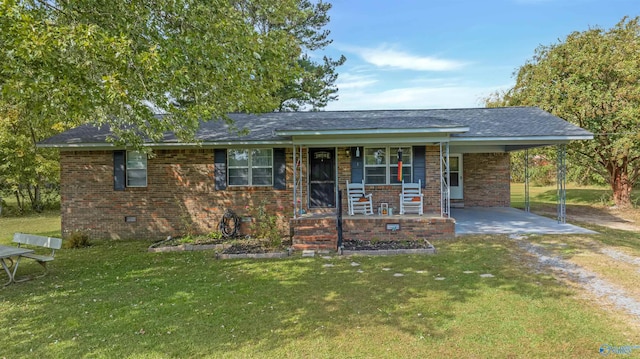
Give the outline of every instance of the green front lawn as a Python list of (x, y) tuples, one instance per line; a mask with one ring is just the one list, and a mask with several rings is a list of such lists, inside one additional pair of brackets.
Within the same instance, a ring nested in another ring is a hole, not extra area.
[[(615, 313), (609, 313), (582, 298), (547, 275), (534, 272), (524, 265), (513, 242), (501, 236), (477, 237), (435, 243), (440, 253), (430, 256), (295, 258), (280, 260), (215, 260), (212, 252), (148, 253), (146, 241), (98, 241), (91, 248), (59, 251), (50, 276), (0, 289), (0, 355), (8, 358), (28, 356), (41, 358), (100, 357), (154, 358), (175, 357), (298, 357), (351, 358), (388, 357), (594, 357), (602, 343), (621, 344), (639, 342), (638, 332)], [(38, 272), (37, 265), (24, 261), (19, 270), (22, 274)], [(492, 274), (493, 278), (482, 278), (479, 274)]]
[[(216, 260), (212, 252), (147, 253), (148, 241), (97, 241), (89, 248), (59, 250), (48, 277), (0, 288), (0, 357), (68, 358), (77, 357), (116, 358), (222, 357), (347, 358), (431, 357), (514, 358), (599, 357), (600, 345), (639, 345), (640, 331), (630, 317), (610, 307), (603, 308), (597, 301), (526, 264), (531, 260), (506, 236), (470, 236), (436, 243), (437, 255), (423, 256), (292, 258), (276, 260)], [(59, 236), (59, 217), (54, 213), (23, 218), (0, 218), (0, 244), (9, 244), (14, 231)], [(608, 230), (592, 236), (537, 236), (536, 242), (560, 240), (576, 249), (585, 239), (627, 249), (629, 254), (640, 255), (636, 233)], [(37, 274), (41, 270), (37, 264), (24, 260), (18, 274)]]

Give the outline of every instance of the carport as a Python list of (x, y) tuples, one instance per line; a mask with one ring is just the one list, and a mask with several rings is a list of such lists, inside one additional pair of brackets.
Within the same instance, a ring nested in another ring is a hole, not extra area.
[(472, 208), (452, 208), (452, 217), (456, 220), (455, 228), (456, 236), (470, 234), (595, 234), (596, 232), (574, 225), (566, 223), (561, 223), (557, 220), (537, 215), (517, 209), (508, 207), (497, 207), (485, 208), (476, 207)]

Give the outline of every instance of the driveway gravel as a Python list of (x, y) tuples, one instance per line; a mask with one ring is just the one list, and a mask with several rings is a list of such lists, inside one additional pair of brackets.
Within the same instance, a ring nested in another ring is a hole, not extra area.
[[(536, 269), (541, 271), (550, 270), (565, 276), (569, 279), (597, 297), (632, 315), (636, 322), (640, 324), (640, 303), (632, 297), (622, 288), (600, 277), (595, 273), (551, 253), (542, 246), (528, 241), (525, 236), (515, 235), (511, 235), (510, 238), (515, 240), (519, 247), (528, 253), (536, 257), (537, 261)], [(640, 260), (636, 258), (612, 249), (604, 249), (600, 251), (613, 259), (640, 266)]]

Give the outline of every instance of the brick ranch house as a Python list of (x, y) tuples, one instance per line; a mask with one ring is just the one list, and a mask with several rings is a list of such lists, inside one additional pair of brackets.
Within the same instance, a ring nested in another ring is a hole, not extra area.
[(63, 237), (74, 231), (84, 231), (94, 238), (161, 238), (183, 234), (187, 231), (205, 233), (216, 231), (225, 209), (231, 209), (243, 219), (242, 233), (248, 233), (252, 210), (263, 204), (270, 213), (277, 214), (291, 234), (295, 248), (337, 248), (336, 213), (340, 191), (344, 192), (347, 183), (364, 181), (367, 192), (372, 194), (374, 209), (385, 203), (397, 213), (401, 186), (398, 177), (397, 151), (402, 150), (402, 177), (405, 182), (420, 182), (422, 186), (424, 215), (382, 216), (347, 215), (347, 199), (340, 204), (344, 214), (341, 224), (343, 238), (379, 239), (449, 238), (455, 235), (455, 219), (449, 217), (450, 207), (504, 207), (510, 205), (510, 152), (528, 148), (564, 144), (574, 140), (592, 139), (592, 134), (540, 109), (532, 107), (463, 109), (269, 113), (256, 115), (230, 114), (238, 129), (247, 129), (245, 133), (233, 132), (224, 121), (203, 121), (197, 134), (198, 143), (180, 143), (171, 133), (160, 143), (147, 143), (153, 150), (153, 157), (116, 147), (107, 141), (110, 129), (84, 125), (45, 140), (38, 146), (59, 148), (61, 172), (61, 216)]

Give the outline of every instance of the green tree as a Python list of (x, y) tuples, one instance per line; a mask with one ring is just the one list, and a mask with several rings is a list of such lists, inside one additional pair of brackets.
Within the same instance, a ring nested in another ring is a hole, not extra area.
[(297, 20), (285, 23), (275, 22), (264, 14), (264, 5), (253, 0), (237, 0), (239, 4), (256, 29), (263, 33), (275, 30), (288, 32), (301, 41), (302, 54), (290, 65), (302, 70), (298, 77), (290, 78), (278, 92), (279, 104), (276, 110), (280, 111), (319, 110), (325, 107), (331, 101), (337, 100), (338, 88), (334, 85), (337, 78), (336, 68), (345, 62), (346, 58), (342, 56), (336, 60), (324, 56), (321, 62), (315, 62), (310, 54), (323, 49), (333, 41), (329, 38), (330, 32), (324, 27), (331, 21), (328, 12), (333, 5), (322, 1), (314, 3), (308, 0), (297, 0), (298, 9), (302, 15)]
[[(328, 33), (322, 29), (328, 20), (326, 3), (321, 6), (298, 0), (247, 0), (243, 1), (145, 0), (131, 2), (96, 0), (0, 0), (0, 132), (0, 144), (4, 161), (0, 174), (12, 191), (34, 190), (35, 209), (41, 208), (39, 190), (56, 172), (45, 172), (57, 167), (55, 154), (36, 148), (36, 143), (52, 135), (83, 123), (111, 126), (115, 143), (139, 149), (145, 141), (159, 141), (167, 131), (173, 132), (182, 140), (191, 141), (202, 118), (223, 118), (229, 112), (266, 112), (281, 108), (286, 86), (304, 82), (308, 70), (301, 65), (304, 49), (314, 50), (326, 46)], [(269, 28), (261, 28), (251, 19), (255, 13)], [(158, 110), (166, 112), (171, 116), (153, 117)], [(256, 9), (253, 14), (245, 10), (250, 5)]]
[(594, 133), (594, 141), (576, 141), (569, 145), (570, 160), (574, 165), (581, 166), (585, 175), (604, 178), (612, 188), (614, 202), (619, 208), (632, 206), (630, 194), (640, 175), (640, 56), (640, 18), (624, 18), (610, 30), (596, 28), (570, 34), (563, 42), (537, 48), (534, 56), (517, 71), (516, 85), (504, 93), (495, 93), (486, 100), (487, 106), (537, 106)]

